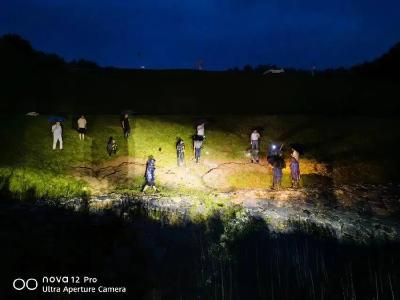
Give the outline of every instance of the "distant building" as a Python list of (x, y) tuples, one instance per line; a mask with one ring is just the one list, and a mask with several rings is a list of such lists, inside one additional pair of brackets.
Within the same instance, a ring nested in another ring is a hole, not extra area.
[(263, 74), (263, 75), (270, 74), (278, 74), (283, 73), (286, 71), (282, 68), (280, 69), (272, 69), (266, 70)]

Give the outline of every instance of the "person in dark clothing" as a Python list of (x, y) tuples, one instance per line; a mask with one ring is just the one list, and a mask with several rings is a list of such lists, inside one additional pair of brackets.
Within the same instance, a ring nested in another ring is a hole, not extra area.
[(194, 138), (193, 143), (194, 150), (194, 154), (196, 162), (197, 163), (198, 163), (201, 155), (201, 151), (203, 142), (203, 137), (201, 136), (196, 135)]
[(155, 190), (153, 191), (157, 191), (157, 189), (155, 185), (155, 160), (153, 156), (149, 156), (149, 157), (146, 164), (145, 178), (146, 182), (144, 188), (143, 187), (143, 192), (144, 192), (150, 187), (151, 187)]
[(257, 149), (252, 149), (250, 150), (251, 158), (251, 163), (257, 163), (258, 165), (259, 161), (259, 150)]
[(177, 163), (179, 167), (186, 165), (185, 164), (185, 145), (182, 139), (179, 139), (176, 146), (177, 152)]
[(272, 188), (274, 189), (278, 189), (281, 187), (281, 183), (283, 174), (282, 170), (285, 168), (285, 163), (281, 155), (276, 155), (268, 157), (268, 162), (271, 164), (272, 168), (273, 177)]
[(110, 137), (107, 144), (107, 151), (109, 155), (109, 156), (116, 155), (117, 149), (117, 145), (115, 139), (112, 137)]
[(121, 121), (121, 125), (123, 129), (124, 137), (126, 140), (129, 136), (131, 131), (129, 119), (129, 115), (127, 114), (125, 114)]

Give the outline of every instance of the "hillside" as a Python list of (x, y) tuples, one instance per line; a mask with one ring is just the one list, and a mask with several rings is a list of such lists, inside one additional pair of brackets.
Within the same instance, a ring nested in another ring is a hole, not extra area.
[[(182, 114), (216, 113), (283, 114), (291, 113), (304, 114), (316, 113), (329, 114), (395, 114), (399, 112), (399, 101), (400, 91), (397, 74), (392, 71), (398, 64), (398, 47), (376, 61), (350, 70), (329, 70), (316, 73), (315, 77), (308, 72), (289, 70), (283, 74), (262, 75), (262, 68), (216, 72), (185, 70), (134, 70), (111, 68), (100, 68), (94, 63), (83, 60), (67, 63), (57, 55), (50, 55), (34, 50), (27, 41), (13, 35), (7, 35), (0, 38), (0, 76), (3, 88), (0, 94), (0, 107), (1, 111), (24, 113), (28, 111), (38, 111), (42, 113), (93, 113), (118, 113), (122, 110), (129, 109), (138, 113)], [(371, 77), (364, 74), (376, 74)], [(391, 69), (387, 67), (393, 65)]]
[[(2, 154), (0, 160), (0, 170), (3, 193), (8, 191), (19, 197), (66, 197), (84, 194), (102, 194), (118, 191), (138, 194), (144, 182), (144, 165), (149, 155), (155, 155), (157, 170), (157, 184), (164, 194), (205, 194), (254, 189), (269, 189), (271, 185), (271, 170), (265, 159), (265, 151), (271, 141), (284, 143), (285, 157), (289, 158), (290, 144), (301, 143), (305, 152), (301, 159), (302, 183), (305, 188), (335, 186), (345, 184), (374, 184), (399, 183), (399, 158), (394, 154), (389, 156), (390, 149), (397, 149), (400, 136), (398, 131), (399, 121), (395, 118), (350, 117), (258, 116), (210, 116), (203, 118), (183, 116), (133, 116), (133, 134), (127, 142), (123, 139), (118, 115), (88, 115), (88, 134), (85, 141), (80, 141), (73, 126), (74, 118), (68, 117), (64, 124), (64, 150), (52, 150), (52, 139), (47, 116), (32, 117), (20, 116), (2, 116), (1, 121), (1, 139), (7, 142), (2, 145)], [(194, 163), (190, 137), (194, 134), (194, 125), (200, 120), (206, 120), (206, 140), (200, 164)], [(262, 134), (261, 155), (261, 165), (251, 164), (247, 152), (249, 145), (249, 134), (253, 128), (258, 128)], [(186, 168), (177, 168), (175, 144), (177, 137), (183, 138), (186, 144)], [(106, 144), (109, 136), (114, 136), (119, 146), (118, 156), (109, 157), (106, 151)], [(283, 188), (290, 187), (289, 171), (287, 167), (284, 171)], [(19, 134), (11, 134), (16, 128)]]

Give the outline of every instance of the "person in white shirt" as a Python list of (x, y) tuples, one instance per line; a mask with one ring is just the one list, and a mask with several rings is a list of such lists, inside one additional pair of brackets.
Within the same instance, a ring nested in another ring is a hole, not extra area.
[(205, 136), (205, 125), (203, 122), (201, 125), (200, 123), (197, 127), (197, 135), (203, 137)]
[(53, 140), (53, 150), (57, 149), (56, 148), (57, 142), (59, 142), (59, 146), (61, 151), (63, 148), (62, 131), (62, 127), (60, 122), (56, 122), (56, 124), (52, 126)]
[(254, 150), (259, 150), (259, 143), (260, 135), (257, 130), (254, 130), (251, 135), (251, 149)]
[(84, 116), (82, 115), (77, 121), (79, 137), (80, 140), (84, 140), (85, 139), (85, 135), (87, 126), (87, 122)]

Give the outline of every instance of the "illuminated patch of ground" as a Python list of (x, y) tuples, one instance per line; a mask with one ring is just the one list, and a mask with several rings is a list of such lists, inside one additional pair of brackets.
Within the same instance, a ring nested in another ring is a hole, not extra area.
[[(396, 182), (400, 176), (398, 165), (399, 159), (396, 155), (388, 157), (386, 149), (396, 149), (400, 139), (399, 120), (395, 118), (351, 117), (344, 118), (321, 116), (211, 116), (205, 117), (181, 116), (131, 116), (132, 134), (127, 142), (123, 139), (118, 116), (104, 115), (99, 116), (88, 116), (88, 132), (85, 141), (80, 141), (73, 127), (73, 120), (70, 115), (64, 123), (64, 150), (53, 151), (51, 147), (52, 141), (48, 116), (31, 117), (19, 116), (5, 116), (0, 121), (0, 135), (7, 143), (3, 144), (0, 159), (0, 173), (2, 188), (8, 189), (9, 182), (13, 183), (13, 192), (20, 196), (29, 195), (56, 197), (63, 195), (73, 195), (90, 191), (95, 194), (102, 194), (114, 191), (139, 191), (143, 183), (144, 165), (149, 155), (154, 155), (157, 162), (157, 183), (164, 192), (223, 192), (269, 188), (271, 184), (271, 171), (265, 162), (266, 149), (271, 141), (279, 141), (285, 144), (285, 158), (289, 157), (290, 143), (301, 143), (306, 151), (301, 158), (302, 181), (305, 188), (320, 186), (328, 188), (334, 185)], [(206, 122), (206, 138), (200, 164), (194, 164), (190, 137), (195, 133), (195, 124), (201, 120)], [(250, 132), (253, 128), (259, 128), (262, 135), (261, 146), (262, 165), (250, 165), (247, 153)], [(186, 168), (177, 168), (175, 144), (178, 137), (183, 138), (186, 144)], [(106, 142), (111, 135), (115, 138), (119, 147), (117, 155), (110, 158), (106, 151)], [(284, 171), (283, 185), (286, 189), (291, 185), (287, 167)], [(17, 127), (21, 134), (9, 134)], [(23, 176), (23, 185), (14, 184)], [(44, 184), (52, 181), (52, 185)]]
[[(195, 163), (193, 159), (187, 158), (185, 167), (171, 166), (167, 167), (163, 166), (157, 168), (156, 173), (157, 182), (159, 186), (166, 187), (173, 189), (189, 189), (205, 191), (222, 192), (244, 189), (251, 189), (270, 188), (272, 180), (272, 174), (271, 167), (266, 163), (265, 159), (259, 164), (251, 164), (248, 159), (236, 160), (227, 162), (212, 160), (208, 158), (204, 158), (200, 163)], [(94, 194), (103, 194), (125, 185), (140, 178), (144, 178), (146, 160), (140, 160), (130, 157), (118, 157), (118, 158), (100, 165), (88, 167), (89, 166), (76, 166), (72, 168), (72, 174), (78, 178), (86, 181)], [(323, 176), (329, 175), (326, 167), (322, 164), (304, 159), (301, 163), (303, 175), (312, 174)], [(284, 175), (283, 187), (291, 187), (289, 170), (284, 170)]]

